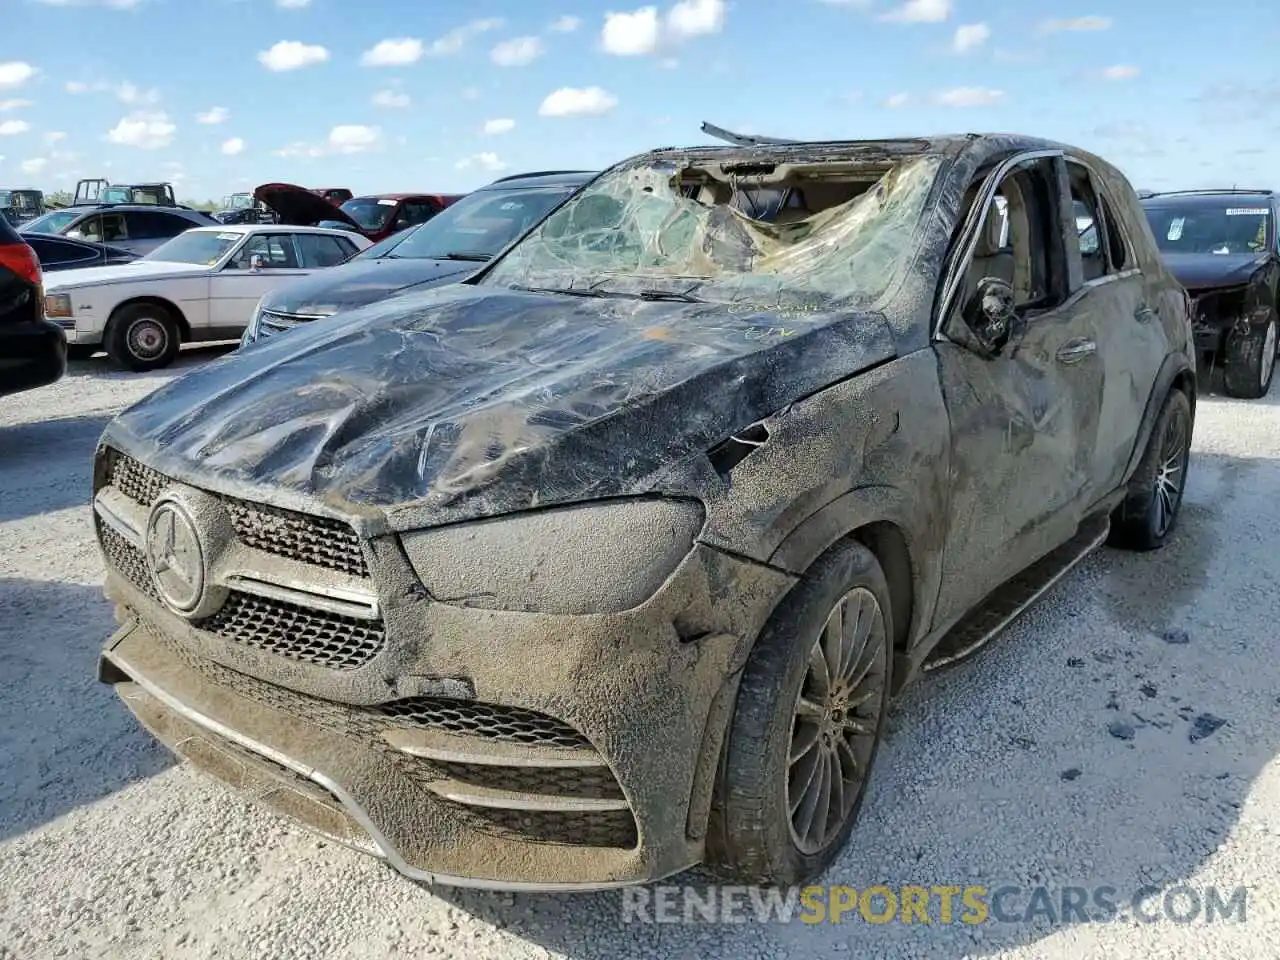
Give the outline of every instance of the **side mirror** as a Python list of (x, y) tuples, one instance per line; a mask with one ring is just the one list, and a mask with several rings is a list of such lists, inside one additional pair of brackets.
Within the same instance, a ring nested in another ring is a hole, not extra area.
[(994, 277), (985, 277), (978, 282), (974, 291), (963, 310), (963, 318), (984, 351), (993, 356), (998, 354), (1008, 342), (1016, 318), (1014, 289), (1007, 281)]
[(253, 254), (250, 259), (250, 263), (249, 268), (250, 272), (258, 272), (263, 269), (265, 262), (263, 256), (260, 254)]

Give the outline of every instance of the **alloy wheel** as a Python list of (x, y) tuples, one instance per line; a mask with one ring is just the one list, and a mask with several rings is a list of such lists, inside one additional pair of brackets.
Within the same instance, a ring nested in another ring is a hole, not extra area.
[(1159, 465), (1157, 470), (1154, 494), (1155, 524), (1157, 536), (1164, 536), (1172, 526), (1180, 501), (1186, 474), (1187, 456), (1187, 425), (1183, 416), (1170, 417), (1166, 425), (1160, 448)]
[(873, 592), (857, 586), (836, 603), (810, 650), (805, 676), (795, 704), (788, 762), (786, 794), (792, 840), (803, 853), (816, 854), (837, 839), (853, 811), (865, 783), (878, 732), (886, 690), (888, 648), (884, 615)]
[(1262, 359), (1260, 371), (1260, 384), (1264, 393), (1270, 382), (1273, 372), (1276, 359), (1277, 345), (1277, 322), (1273, 319), (1268, 324), (1262, 347)]

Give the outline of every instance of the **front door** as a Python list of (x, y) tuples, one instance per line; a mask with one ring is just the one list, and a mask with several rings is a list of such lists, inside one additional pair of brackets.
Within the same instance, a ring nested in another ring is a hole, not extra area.
[[(963, 278), (941, 324), (944, 336), (935, 344), (943, 392), (951, 423), (951, 508), (936, 626), (960, 616), (1003, 582), (1073, 536), (1091, 495), (1102, 388), (1095, 321), (1088, 298), (1071, 296), (1064, 237), (1066, 203), (1060, 156), (1031, 158), (999, 179), (995, 203), (979, 188), (973, 202), (989, 204), (971, 252), (961, 243), (954, 271)], [(996, 277), (1012, 295), (1014, 310), (1007, 337), (984, 346), (972, 333), (972, 300), (980, 280)]]
[(223, 268), (213, 275), (210, 286), (210, 324), (212, 329), (204, 339), (219, 339), (237, 337), (248, 324), (257, 303), (264, 295), (299, 277), (307, 275), (309, 271), (301, 266), (293, 233), (271, 232), (251, 235), (238, 249)]

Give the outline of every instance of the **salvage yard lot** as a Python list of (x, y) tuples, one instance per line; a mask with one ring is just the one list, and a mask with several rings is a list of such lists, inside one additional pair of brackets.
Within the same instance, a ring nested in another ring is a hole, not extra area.
[(0, 957), (353, 957), (443, 955), (471, 958), (875, 956), (879, 957), (1280, 956), (1280, 762), (1280, 550), (1280, 395), (1245, 403), (1202, 394), (1181, 526), (1169, 548), (1152, 555), (1098, 552), (994, 644), (969, 662), (911, 687), (896, 709), (854, 840), (824, 881), (862, 888), (878, 884), (1116, 887), (1119, 902), (1143, 885), (1250, 888), (1245, 923), (1120, 923), (1069, 927), (1014, 923), (868, 926), (854, 913), (837, 925), (623, 925), (620, 895), (532, 896), (424, 889), (399, 878), (372, 859), (315, 839), (174, 763), (94, 676), (98, 648), (114, 626), (88, 510), (90, 459), (97, 437), (115, 412), (212, 354), (195, 350), (168, 371), (144, 376), (114, 371), (104, 358), (77, 365), (55, 386), (9, 398), (0, 409), (0, 739)]

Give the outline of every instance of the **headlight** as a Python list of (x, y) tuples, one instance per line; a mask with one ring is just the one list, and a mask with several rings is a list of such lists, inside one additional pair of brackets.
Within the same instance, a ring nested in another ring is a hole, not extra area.
[(557, 614), (615, 613), (636, 607), (654, 594), (690, 551), (705, 519), (701, 505), (689, 500), (635, 498), (539, 510), (403, 534), (401, 538), (409, 560), (432, 596), (441, 601), (477, 608)]
[(73, 317), (70, 294), (56, 293), (45, 295), (45, 312), (47, 317), (57, 317), (68, 318)]
[(257, 341), (258, 334), (262, 309), (262, 299), (260, 299), (255, 307), (248, 323), (242, 335), (240, 343), (240, 347), (245, 347)]

